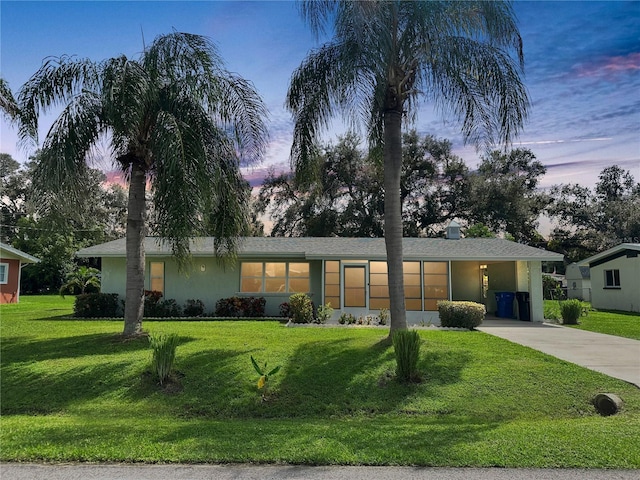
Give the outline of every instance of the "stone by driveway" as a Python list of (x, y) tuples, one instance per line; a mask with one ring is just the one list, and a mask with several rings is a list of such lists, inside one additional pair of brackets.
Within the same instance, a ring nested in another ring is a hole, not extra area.
[(491, 319), (484, 322), (478, 330), (545, 353), (556, 357), (628, 382), (640, 387), (640, 341), (545, 323), (504, 320), (495, 320)]

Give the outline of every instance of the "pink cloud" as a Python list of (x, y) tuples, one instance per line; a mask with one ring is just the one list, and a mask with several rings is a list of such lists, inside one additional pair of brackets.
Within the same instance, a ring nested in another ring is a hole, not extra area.
[(609, 77), (622, 73), (640, 70), (640, 52), (636, 52), (627, 55), (608, 57), (602, 59), (591, 63), (583, 63), (575, 65), (573, 69), (574, 73), (580, 78), (587, 77), (600, 77), (604, 76)]

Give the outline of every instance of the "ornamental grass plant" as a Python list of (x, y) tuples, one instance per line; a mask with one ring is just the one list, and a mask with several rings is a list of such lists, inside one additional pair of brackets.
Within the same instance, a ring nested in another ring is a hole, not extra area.
[(560, 307), (560, 311), (562, 319), (562, 323), (568, 325), (574, 325), (578, 324), (578, 320), (582, 313), (582, 302), (577, 299), (572, 299), (568, 300), (559, 302)]
[(396, 376), (399, 381), (404, 383), (415, 382), (420, 380), (419, 372), (417, 367), (420, 354), (421, 339), (417, 331), (413, 330), (399, 330), (393, 333), (392, 340), (396, 361)]
[(152, 334), (149, 338), (150, 346), (152, 350), (152, 373), (156, 375), (161, 385), (168, 379), (174, 364), (177, 346), (179, 342), (179, 338), (177, 334)]

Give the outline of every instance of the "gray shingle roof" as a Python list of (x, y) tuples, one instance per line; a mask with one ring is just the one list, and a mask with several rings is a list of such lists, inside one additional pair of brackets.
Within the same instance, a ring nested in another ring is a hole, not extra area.
[[(242, 239), (238, 253), (239, 258), (262, 257), (291, 257), (313, 259), (386, 259), (386, 254), (384, 238), (343, 238), (333, 237), (319, 238), (303, 237), (299, 238), (279, 237), (247, 237)], [(484, 261), (507, 260), (525, 260), (562, 261), (563, 255), (501, 239), (486, 238), (451, 240), (440, 238), (404, 238), (403, 243), (403, 254), (405, 259), (438, 260), (480, 260)], [(114, 241), (82, 249), (76, 254), (81, 257), (125, 257), (125, 238)], [(214, 243), (212, 237), (202, 237), (191, 240), (191, 252), (194, 257), (210, 256), (214, 255)], [(147, 256), (164, 256), (171, 255), (170, 245), (157, 238), (147, 237), (145, 241), (145, 251)]]

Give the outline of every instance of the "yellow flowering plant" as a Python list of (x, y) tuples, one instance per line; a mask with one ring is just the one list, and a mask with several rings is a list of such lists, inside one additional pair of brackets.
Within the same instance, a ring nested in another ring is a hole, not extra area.
[(251, 355), (251, 361), (255, 370), (260, 376), (259, 381), (258, 379), (257, 386), (259, 390), (265, 388), (267, 382), (269, 377), (276, 374), (280, 370), (281, 366), (278, 366), (267, 372), (267, 363), (265, 362), (263, 367), (260, 367), (255, 359)]

